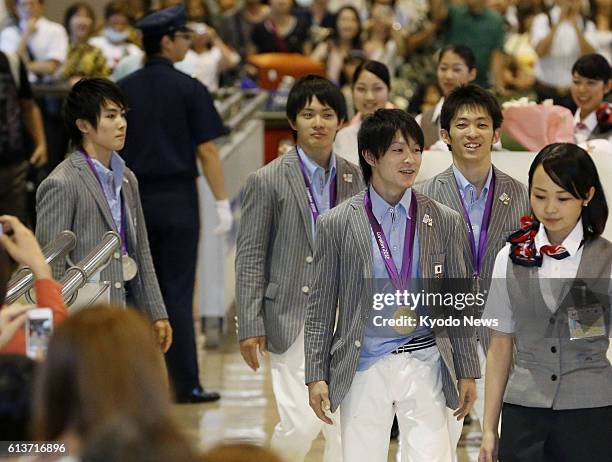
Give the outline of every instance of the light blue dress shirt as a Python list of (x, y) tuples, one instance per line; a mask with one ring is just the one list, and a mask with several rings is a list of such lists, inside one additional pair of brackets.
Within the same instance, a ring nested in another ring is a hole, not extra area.
[(117, 231), (121, 229), (121, 190), (125, 166), (124, 160), (115, 152), (113, 152), (110, 161), (110, 169), (106, 168), (103, 164), (96, 159), (92, 159), (94, 167), (102, 184), (103, 191), (111, 212)]
[[(335, 178), (336, 170), (336, 157), (333, 151), (330, 159), (328, 171), (326, 175), (326, 170), (304, 153), (300, 146), (297, 146), (298, 155), (304, 164), (311, 187), (312, 192), (319, 214), (321, 215), (330, 209), (330, 179)], [(309, 208), (311, 219), (313, 238), (316, 236), (316, 230), (314, 220)]]
[[(357, 369), (359, 371), (365, 370), (372, 366), (376, 361), (412, 339), (429, 335), (431, 331), (426, 327), (419, 327), (408, 336), (399, 334), (391, 327), (378, 327), (374, 325), (374, 316), (381, 316), (387, 318), (392, 317), (397, 307), (386, 307), (379, 311), (371, 308), (370, 315), (366, 324), (363, 343)], [(412, 189), (407, 189), (399, 202), (394, 207), (387, 203), (370, 184), (369, 188), (373, 213), (383, 230), (396, 268), (400, 273), (402, 264), (407, 218), (410, 208)], [(374, 233), (370, 231), (373, 259), (373, 293), (395, 293), (397, 289), (392, 283), (379, 249)], [(405, 290), (417, 292), (421, 289), (418, 280), (420, 276), (419, 264), (420, 260), (418, 230), (417, 226), (413, 248), (413, 257), (411, 273), (411, 286)]]
[(490, 167), (489, 173), (487, 179), (479, 197), (477, 197), (476, 189), (453, 164), (452, 168), (458, 187), (458, 189), (471, 222), (476, 248), (478, 248), (481, 228), (488, 194), (492, 177), (492, 167)]

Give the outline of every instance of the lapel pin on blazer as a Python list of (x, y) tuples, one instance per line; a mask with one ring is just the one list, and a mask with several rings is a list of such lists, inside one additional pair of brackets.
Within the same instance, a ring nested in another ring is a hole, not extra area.
[(510, 197), (507, 193), (503, 192), (499, 197), (499, 199), (503, 204), (504, 205), (508, 205), (510, 201)]
[(430, 227), (432, 226), (432, 221), (431, 217), (427, 214), (426, 213), (423, 217), (423, 223)]
[(434, 267), (434, 275), (439, 278), (442, 274), (442, 264), (435, 264)]
[(353, 179), (353, 176), (354, 175), (345, 173), (344, 175), (343, 173), (343, 181), (347, 183), (352, 183)]

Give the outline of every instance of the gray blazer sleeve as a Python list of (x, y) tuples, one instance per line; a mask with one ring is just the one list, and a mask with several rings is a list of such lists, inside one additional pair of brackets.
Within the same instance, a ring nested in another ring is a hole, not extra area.
[(328, 214), (323, 214), (317, 224), (317, 236), (314, 255), (315, 276), (307, 308), (304, 332), (305, 342), (305, 383), (329, 380), (329, 360), (338, 303), (340, 262), (338, 248), (332, 230), (333, 222)]
[[(477, 345), (475, 337), (475, 329), (464, 323), (463, 318), (467, 316), (476, 316), (475, 307), (467, 308), (456, 314), (461, 321), (460, 326), (449, 328), (449, 335), (453, 351), (453, 359), (457, 378), (479, 378), (481, 374), (477, 350)], [(469, 283), (471, 277), (465, 264), (466, 249), (470, 250), (466, 235), (463, 229), (463, 221), (457, 213), (453, 213), (452, 228), (452, 241), (448, 248), (452, 250), (449, 254), (449, 268), (454, 268), (453, 274), (448, 275), (458, 283), (454, 290), (466, 294), (472, 292)]]
[[(52, 242), (61, 231), (73, 229), (73, 217), (75, 209), (75, 192), (70, 189), (68, 184), (56, 178), (47, 177), (40, 185), (37, 190), (36, 197), (36, 201), (37, 221), (35, 234), (40, 246), (44, 248), (47, 245)], [(66, 263), (64, 259), (56, 259), (52, 266), (53, 277), (59, 281), (67, 268)]]
[(265, 335), (265, 330), (263, 318), (263, 300), (266, 284), (266, 259), (268, 254), (269, 240), (273, 224), (273, 199), (270, 190), (270, 186), (259, 170), (248, 176), (244, 192), (241, 220), (237, 238), (237, 247), (235, 263), (236, 281), (236, 305), (238, 320), (238, 334), (239, 340)]
[(168, 318), (167, 313), (152, 260), (145, 220), (140, 198), (138, 184), (135, 175), (131, 174), (129, 183), (134, 198), (133, 211), (135, 215), (137, 225), (136, 228), (138, 245), (136, 250), (138, 266), (138, 284), (132, 284), (134, 292), (134, 297), (139, 306), (138, 308), (150, 317), (154, 321)]

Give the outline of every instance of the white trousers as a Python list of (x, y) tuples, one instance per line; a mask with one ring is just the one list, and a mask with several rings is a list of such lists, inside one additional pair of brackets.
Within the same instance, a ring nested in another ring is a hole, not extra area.
[(282, 354), (270, 354), (272, 384), (280, 420), (276, 426), (272, 437), (271, 446), (276, 451), (288, 462), (302, 462), (310, 449), (312, 442), (318, 435), (321, 430), (326, 440), (323, 462), (342, 462), (339, 417), (338, 412), (332, 415), (335, 425), (328, 425), (318, 419), (309, 405), (309, 395), (305, 380), (304, 334), (303, 329), (299, 336), (288, 350)]
[(389, 354), (375, 362), (369, 369), (357, 372), (347, 395), (340, 405), (343, 456), (346, 462), (384, 462), (388, 461), (389, 437), (394, 415), (397, 415), (400, 430), (401, 458), (402, 462), (448, 462), (451, 458), (451, 444), (448, 430), (445, 400), (442, 388), (441, 371), (442, 360), (436, 346), (411, 353)]

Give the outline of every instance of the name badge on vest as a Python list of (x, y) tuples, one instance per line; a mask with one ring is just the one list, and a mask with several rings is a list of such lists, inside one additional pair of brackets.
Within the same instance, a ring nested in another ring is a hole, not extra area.
[(123, 280), (128, 281), (132, 280), (136, 275), (138, 271), (137, 265), (134, 259), (127, 254), (123, 254), (121, 259), (122, 263)]
[(606, 332), (602, 307), (598, 305), (592, 305), (578, 309), (572, 308), (567, 309), (570, 340), (575, 340), (605, 336)]

